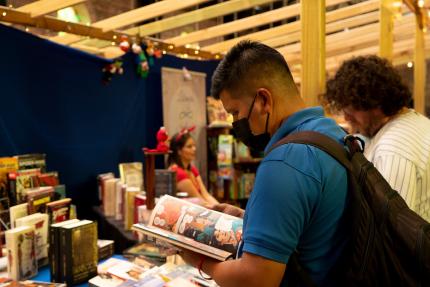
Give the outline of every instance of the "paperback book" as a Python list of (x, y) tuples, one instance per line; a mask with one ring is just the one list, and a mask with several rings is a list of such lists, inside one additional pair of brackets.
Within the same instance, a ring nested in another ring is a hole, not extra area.
[(6, 242), (6, 247), (8, 254), (8, 264), (7, 266), (9, 277), (15, 280), (21, 280), (30, 278), (36, 275), (38, 270), (35, 247), (35, 231), (34, 226), (23, 226), (8, 230), (5, 234)]
[(185, 200), (166, 195), (161, 198), (152, 212), (150, 219), (148, 224), (134, 224), (132, 229), (162, 241), (167, 242), (177, 247), (184, 248), (213, 258), (222, 261), (226, 260), (235, 254), (242, 237), (242, 232), (243, 220), (239, 218), (208, 209)]

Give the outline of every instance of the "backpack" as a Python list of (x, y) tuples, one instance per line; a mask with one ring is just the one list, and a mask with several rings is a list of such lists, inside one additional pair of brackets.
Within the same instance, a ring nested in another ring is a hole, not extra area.
[[(404, 200), (388, 183), (373, 165), (364, 156), (362, 152), (364, 144), (361, 139), (348, 134), (344, 139), (344, 146), (327, 136), (313, 131), (305, 131), (291, 134), (274, 144), (266, 154), (280, 145), (291, 143), (311, 145), (329, 154), (345, 167), (348, 177), (348, 194), (349, 200), (342, 220), (347, 220), (350, 239), (335, 265), (327, 276), (339, 286), (430, 286), (430, 224), (409, 208)], [(315, 286), (307, 272), (300, 264), (297, 254), (293, 254), (287, 265), (288, 276), (290, 285)]]

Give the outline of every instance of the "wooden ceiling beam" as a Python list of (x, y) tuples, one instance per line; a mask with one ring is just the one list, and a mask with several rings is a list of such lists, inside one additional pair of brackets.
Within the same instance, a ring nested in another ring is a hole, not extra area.
[(22, 12), (29, 13), (31, 18), (37, 17), (51, 13), (59, 10), (64, 8), (79, 4), (87, 0), (39, 0), (41, 1), (36, 1), (18, 8), (15, 10)]
[[(186, 35), (182, 35), (166, 39), (170, 43), (177, 45), (183, 45), (195, 43), (217, 37), (222, 36), (252, 28), (297, 16), (300, 14), (300, 4), (293, 4), (269, 11), (237, 20), (192, 32)], [(347, 2), (347, 0), (326, 0), (327, 7)]]
[(157, 17), (163, 15), (183, 9), (209, 1), (209, 0), (166, 0), (157, 2), (111, 17), (97, 22), (92, 25), (95, 27), (101, 28), (103, 32), (118, 29), (124, 27)]
[[(359, 44), (359, 41), (363, 41), (372, 37), (372, 39), (377, 39), (378, 37), (374, 38), (375, 36), (375, 32), (379, 32), (379, 23), (371, 24), (335, 33), (327, 36), (326, 43), (327, 41), (327, 53), (330, 53), (334, 49), (340, 49), (349, 47), (351, 45)], [(402, 17), (402, 19), (395, 23), (395, 28), (394, 32), (397, 33), (402, 32), (408, 29), (412, 29), (412, 24), (414, 20), (414, 15), (409, 15)], [(294, 44), (285, 46), (281, 48), (277, 49), (280, 53), (291, 58), (291, 57), (295, 56), (296, 59), (300, 57), (300, 43), (296, 43)], [(364, 16), (365, 15), (361, 15), (357, 17)], [(296, 62), (292, 63), (296, 65)]]
[[(264, 41), (273, 38), (283, 36), (289, 33), (299, 32), (301, 27), (301, 21), (295, 21), (295, 22), (282, 25), (274, 28), (268, 29), (254, 33), (249, 34), (226, 41), (206, 46), (202, 48), (213, 53), (224, 53), (237, 43), (242, 40), (247, 39), (259, 41)], [(379, 8), (379, 0), (371, 0), (363, 2), (353, 5), (332, 11), (326, 14), (326, 23), (337, 21), (343, 19), (356, 15), (376, 10)]]
[(231, 0), (229, 1), (223, 2), (203, 8), (170, 17), (126, 30), (127, 33), (132, 34), (137, 34), (142, 37), (156, 34), (165, 31), (184, 26), (190, 24), (206, 20), (233, 13), (257, 6), (267, 4), (276, 0)]
[[(346, 19), (333, 22), (326, 24), (326, 34), (329, 34), (346, 29), (351, 29), (357, 26), (360, 26), (379, 21), (378, 20), (378, 11), (372, 12), (351, 17)], [(265, 44), (275, 48), (286, 45), (292, 43), (300, 41), (300, 33), (291, 33), (293, 34), (288, 34), (280, 37), (274, 38), (264, 41)]]

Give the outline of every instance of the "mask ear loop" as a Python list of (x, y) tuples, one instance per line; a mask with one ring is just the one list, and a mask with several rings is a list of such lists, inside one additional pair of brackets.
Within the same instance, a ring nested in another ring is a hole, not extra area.
[(269, 121), (270, 113), (268, 112), (266, 120), (265, 131), (266, 134), (268, 131), (268, 125)]
[(254, 97), (249, 111), (248, 113), (247, 120), (249, 120), (249, 118), (252, 112), (255, 101), (258, 94), (258, 92), (257, 92)]

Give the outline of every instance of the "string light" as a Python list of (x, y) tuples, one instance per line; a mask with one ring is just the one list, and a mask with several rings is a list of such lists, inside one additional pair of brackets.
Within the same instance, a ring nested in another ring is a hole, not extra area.
[(116, 40), (117, 39), (117, 35), (113, 35), (113, 39)]
[(27, 26), (25, 29), (26, 32), (29, 32), (29, 28)]
[(190, 48), (190, 44), (186, 44), (185, 47), (185, 48), (189, 49), (187, 48)]
[(114, 46), (115, 46), (115, 42), (111, 42), (111, 45)]
[(168, 47), (171, 51), (174, 47), (173, 45), (169, 45)]
[(215, 55), (215, 59), (220, 59), (220, 57), (217, 53), (217, 55)]
[(167, 53), (166, 50), (163, 50), (162, 53), (164, 55)]
[(392, 6), (393, 4), (393, 7), (398, 8), (400, 8), (402, 5), (402, 1), (397, 1), (393, 2)]
[(410, 60), (407, 64), (408, 69), (409, 68), (412, 68), (413, 66), (413, 64)]
[(188, 54), (184, 54), (183, 56), (184, 58), (188, 58)]
[(419, 0), (418, 3), (418, 7), (422, 8), (423, 6), (424, 8), (425, 1), (423, 0)]
[(200, 51), (196, 50), (195, 49), (194, 54), (198, 55), (200, 53), (198, 52)]
[(8, 14), (5, 12), (3, 12), (2, 15), (4, 17)]

